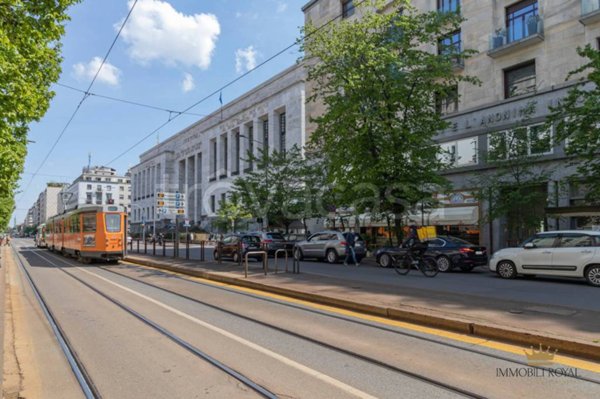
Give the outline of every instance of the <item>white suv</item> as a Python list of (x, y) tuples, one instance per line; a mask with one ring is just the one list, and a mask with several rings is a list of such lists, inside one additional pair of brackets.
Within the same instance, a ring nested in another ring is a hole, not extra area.
[(507, 279), (515, 278), (518, 274), (527, 275), (539, 275), (577, 277), (585, 277), (591, 285), (600, 287), (600, 231), (555, 231), (539, 233), (525, 241), (521, 247), (503, 249), (494, 253), (490, 260), (490, 270)]

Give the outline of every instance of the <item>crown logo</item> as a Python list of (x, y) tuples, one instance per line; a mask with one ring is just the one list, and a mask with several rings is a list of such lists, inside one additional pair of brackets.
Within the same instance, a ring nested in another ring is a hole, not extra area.
[(553, 364), (553, 360), (555, 355), (558, 351), (558, 349), (551, 350), (549, 345), (545, 350), (540, 342), (539, 349), (535, 349), (532, 345), (530, 348), (531, 352), (523, 350), (528, 360), (528, 365), (533, 366), (549, 365)]

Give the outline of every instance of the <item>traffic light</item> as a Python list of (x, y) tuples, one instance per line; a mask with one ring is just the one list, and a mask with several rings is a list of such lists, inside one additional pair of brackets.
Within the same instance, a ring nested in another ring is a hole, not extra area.
[(158, 194), (157, 192), (157, 197), (160, 198), (164, 198), (164, 194), (163, 192), (159, 192)]

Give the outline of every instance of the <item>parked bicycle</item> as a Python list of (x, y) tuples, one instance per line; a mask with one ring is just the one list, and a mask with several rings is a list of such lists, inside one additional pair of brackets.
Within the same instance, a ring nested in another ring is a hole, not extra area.
[(407, 275), (412, 268), (419, 270), (427, 277), (435, 277), (439, 272), (438, 266), (436, 260), (432, 257), (424, 255), (428, 245), (422, 242), (418, 242), (410, 248), (406, 248), (406, 250), (400, 253), (395, 254), (391, 254), (393, 269), (400, 275)]

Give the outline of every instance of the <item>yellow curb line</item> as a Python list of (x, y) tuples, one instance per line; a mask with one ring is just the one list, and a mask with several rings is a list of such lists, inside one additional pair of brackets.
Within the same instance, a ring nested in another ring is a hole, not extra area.
[[(193, 280), (199, 280), (206, 284), (223, 287), (227, 287), (242, 292), (251, 293), (255, 295), (276, 299), (334, 313), (410, 330), (461, 342), (523, 356), (525, 350), (530, 351), (530, 346), (522, 346), (504, 343), (474, 336), (434, 328), (388, 318), (321, 304), (284, 295), (268, 292), (261, 290), (205, 278), (170, 269), (164, 269), (160, 266), (156, 266), (126, 261), (121, 261), (124, 263), (147, 268), (157, 268), (172, 274), (184, 276)], [(553, 361), (555, 363), (596, 373), (600, 373), (600, 364), (563, 355), (555, 355)], [(225, 276), (217, 276), (221, 278), (230, 279), (234, 281), (238, 279)]]

